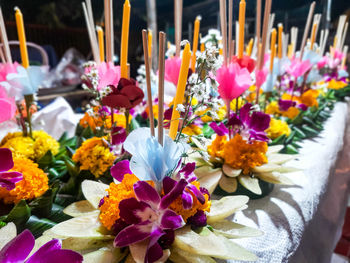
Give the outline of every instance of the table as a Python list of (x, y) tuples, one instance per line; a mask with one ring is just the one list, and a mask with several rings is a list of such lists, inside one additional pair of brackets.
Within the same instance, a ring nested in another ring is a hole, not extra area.
[[(350, 167), (350, 129), (344, 133), (349, 114), (349, 103), (337, 102), (331, 117), (325, 122), (324, 129), (318, 138), (303, 141), (299, 159), (288, 164), (304, 169), (304, 177), (300, 174), (294, 174), (298, 185), (294, 187), (276, 186), (270, 195), (262, 199), (249, 201), (248, 209), (235, 214), (233, 221), (258, 228), (266, 233), (262, 237), (236, 240), (239, 244), (256, 254), (260, 259), (256, 262), (276, 263), (280, 262), (311, 263), (329, 263), (334, 247), (340, 236), (349, 193)], [(339, 154), (343, 147), (344, 142), (344, 150)], [(343, 139), (345, 133), (345, 140)]]

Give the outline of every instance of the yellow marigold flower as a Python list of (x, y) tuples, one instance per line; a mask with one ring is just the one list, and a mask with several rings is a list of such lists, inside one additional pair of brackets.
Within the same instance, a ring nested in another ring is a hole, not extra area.
[[(235, 98), (234, 101), (233, 99), (230, 103), (230, 108), (232, 111), (236, 111), (237, 102)], [(240, 96), (238, 99), (238, 109), (240, 109), (245, 104), (242, 98)], [(226, 107), (225, 105), (225, 109), (226, 111)]]
[(199, 126), (193, 124), (186, 126), (182, 131), (182, 133), (186, 134), (190, 136), (194, 135), (198, 135), (202, 133), (202, 129)]
[(104, 203), (99, 207), (100, 213), (99, 218), (101, 222), (107, 229), (111, 230), (116, 220), (120, 219), (119, 212), (120, 214), (119, 205), (120, 201), (129, 198), (135, 197), (133, 189), (133, 185), (139, 180), (135, 175), (131, 174), (125, 174), (123, 181), (119, 184), (111, 183), (109, 187), (106, 191), (108, 192), (108, 196), (104, 197)]
[(105, 137), (103, 138), (97, 137), (93, 137), (83, 142), (83, 143), (77, 150), (73, 156), (72, 160), (80, 165), (80, 170), (88, 170), (97, 178), (102, 175), (103, 175), (106, 170), (113, 165), (114, 159), (115, 161), (115, 156), (110, 151), (108, 147), (104, 141)]
[[(246, 97), (246, 100), (250, 103), (251, 103), (255, 102), (256, 98), (256, 87), (257, 86), (253, 85), (247, 90), (250, 92)], [(262, 88), (259, 89), (259, 94), (261, 95), (263, 92)]]
[(216, 157), (223, 158), (224, 156), (224, 147), (227, 142), (227, 138), (225, 135), (223, 136), (216, 135), (216, 137), (212, 144), (208, 146), (208, 152), (212, 157)]
[(10, 148), (14, 155), (15, 156), (28, 158), (33, 160), (37, 160), (44, 156), (50, 149), (53, 155), (57, 154), (59, 150), (59, 143), (52, 137), (43, 131), (33, 131), (33, 139), (29, 137), (24, 137), (22, 132), (8, 133), (4, 138), (0, 144), (2, 148)]
[(45, 193), (48, 189), (48, 178), (44, 171), (40, 169), (36, 163), (29, 159), (21, 157), (14, 157), (14, 166), (11, 170), (21, 172), (23, 175), (23, 179), (17, 183), (15, 188), (13, 190), (9, 191), (4, 188), (0, 187), (0, 200), (3, 200), (7, 204), (18, 203), (21, 199), (30, 200), (39, 197)]
[(312, 106), (318, 107), (318, 103), (317, 99), (320, 93), (318, 90), (309, 89), (309, 90), (303, 93), (300, 98), (301, 103), (309, 107), (314, 107)]
[(268, 137), (272, 139), (275, 139), (283, 135), (289, 136), (291, 132), (291, 131), (287, 123), (281, 120), (275, 119), (276, 118), (271, 118), (269, 127), (266, 131)]
[(244, 174), (248, 174), (253, 167), (260, 166), (268, 162), (266, 154), (268, 147), (266, 142), (258, 141), (254, 141), (250, 143), (242, 138), (241, 134), (236, 134), (234, 138), (227, 142), (224, 146), (224, 159), (226, 163), (235, 169), (242, 169)]
[[(217, 118), (214, 119), (210, 116), (206, 115), (202, 117), (201, 118), (202, 121), (206, 123), (208, 122), (217, 121), (222, 121), (224, 118), (226, 114), (226, 106), (222, 106), (216, 113), (217, 113)], [(209, 111), (209, 109), (207, 109), (205, 110), (196, 112), (196, 115), (202, 115)]]
[(266, 114), (272, 115), (279, 114), (280, 114), (278, 102), (277, 101), (273, 101), (267, 105), (266, 110)]
[(332, 89), (336, 90), (341, 89), (347, 86), (348, 84), (342, 81), (337, 81), (333, 79), (332, 80), (328, 82), (328, 88), (331, 89)]
[[(154, 104), (152, 107), (153, 111), (153, 115), (155, 119), (158, 119), (158, 104)], [(149, 107), (146, 107), (145, 111), (149, 117)]]
[[(97, 127), (101, 127), (104, 125), (106, 129), (111, 129), (111, 116), (109, 115), (105, 116), (104, 120), (101, 116), (97, 116), (91, 115), (88, 113), (86, 111), (82, 119), (81, 118), (78, 124), (84, 128), (90, 127), (92, 131), (94, 131), (95, 132)], [(125, 128), (126, 126), (126, 122), (125, 115), (123, 114), (118, 114), (114, 113), (114, 121), (117, 125), (117, 126)], [(131, 118), (131, 114), (129, 117), (129, 123), (130, 123), (132, 116)], [(94, 111), (96, 111), (97, 112), (98, 111), (94, 109)]]
[[(197, 211), (202, 210), (208, 212), (210, 211), (211, 204), (211, 200), (209, 200), (209, 196), (206, 194), (204, 194), (205, 200), (204, 204), (201, 204), (198, 200), (196, 196), (190, 191), (186, 189), (192, 196), (193, 200), (193, 204), (191, 208), (187, 210), (183, 208), (183, 205), (181, 196), (180, 196), (168, 207), (171, 209), (179, 215), (181, 215), (185, 222), (187, 222), (187, 219), (197, 213)], [(200, 184), (197, 180), (191, 183), (195, 185), (198, 190), (200, 189)]]

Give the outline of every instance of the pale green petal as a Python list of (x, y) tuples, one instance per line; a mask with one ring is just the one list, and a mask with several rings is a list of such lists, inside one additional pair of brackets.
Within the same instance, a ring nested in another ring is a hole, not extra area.
[(273, 164), (282, 164), (294, 159), (298, 158), (298, 155), (282, 154), (271, 154), (273, 155), (268, 155), (268, 163)]
[(17, 233), (16, 227), (14, 223), (13, 222), (9, 222), (7, 225), (1, 228), (0, 229), (0, 250), (9, 242), (14, 238), (16, 237)]
[(210, 194), (214, 191), (218, 184), (220, 179), (223, 175), (222, 171), (220, 168), (216, 169), (213, 169), (207, 166), (206, 166), (195, 170), (195, 175), (197, 176), (201, 186), (202, 187), (206, 188), (208, 190)]
[(64, 213), (73, 217), (77, 217), (87, 215), (91, 213), (96, 213), (97, 209), (94, 208), (89, 201), (85, 200), (81, 200), (83, 201), (80, 201), (73, 203), (65, 208), (63, 211)]
[(222, 169), (223, 169), (224, 174), (229, 177), (236, 177), (240, 175), (242, 170), (240, 169), (234, 169), (230, 166), (228, 164), (224, 164)]
[(225, 191), (228, 193), (232, 193), (236, 191), (237, 189), (237, 179), (235, 178), (228, 177), (224, 175), (222, 175), (220, 180), (219, 182), (219, 186)]
[(97, 209), (100, 201), (103, 197), (107, 195), (106, 188), (107, 190), (109, 186), (106, 184), (101, 183), (90, 180), (84, 180), (81, 185), (84, 196), (91, 204), (93, 207)]
[(268, 173), (261, 173), (257, 175), (261, 180), (271, 183), (276, 184), (291, 185), (295, 185), (293, 181), (292, 181), (287, 177), (277, 172), (273, 172)]
[(284, 147), (284, 145), (276, 145), (272, 146), (269, 146), (268, 149), (267, 153), (268, 155), (270, 154), (277, 153), (283, 149)]
[(250, 191), (258, 195), (261, 195), (262, 193), (261, 189), (259, 185), (259, 181), (257, 178), (253, 178), (247, 175), (243, 176), (239, 176), (238, 180), (242, 185), (243, 186)]
[(171, 250), (170, 259), (172, 262), (177, 263), (215, 263), (216, 261), (212, 258), (208, 256), (197, 255), (181, 249), (179, 248), (173, 247)]
[(255, 237), (260, 236), (264, 234), (263, 232), (257, 229), (243, 225), (231, 221), (225, 220), (221, 220), (223, 221), (219, 221), (211, 223), (210, 226), (214, 228), (214, 233), (223, 235), (224, 236), (228, 238), (236, 238)]

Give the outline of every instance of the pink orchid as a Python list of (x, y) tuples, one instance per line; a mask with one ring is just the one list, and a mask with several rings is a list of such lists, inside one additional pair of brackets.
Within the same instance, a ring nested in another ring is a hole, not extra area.
[(256, 85), (257, 87), (261, 87), (266, 80), (267, 76), (269, 72), (268, 68), (264, 67), (262, 70), (257, 69), (255, 75), (256, 73)]
[(15, 116), (16, 110), (16, 104), (14, 98), (9, 98), (4, 88), (0, 86), (0, 123), (11, 119)]
[(99, 79), (98, 90), (99, 90), (107, 86), (112, 86), (117, 87), (120, 79), (121, 77), (121, 73), (120, 66), (114, 66), (112, 62), (103, 62), (98, 65), (97, 70), (98, 68)]
[(307, 71), (311, 69), (312, 65), (309, 60), (300, 61), (299, 59), (294, 59), (290, 62), (292, 63), (286, 67), (286, 71), (291, 75), (297, 78), (304, 75)]
[(222, 66), (218, 71), (217, 69), (216, 79), (219, 84), (218, 91), (221, 97), (224, 101), (229, 102), (241, 95), (245, 91), (252, 85), (252, 81), (249, 72), (246, 68), (242, 68), (236, 63), (232, 63), (227, 66)]
[(12, 63), (14, 64), (6, 63), (0, 64), (0, 82), (8, 80), (6, 78), (9, 73), (17, 73), (16, 67), (20, 65), (16, 62)]
[(165, 80), (172, 83), (176, 86), (177, 86), (178, 79), (181, 65), (181, 58), (179, 57), (174, 57), (166, 59), (165, 64)]

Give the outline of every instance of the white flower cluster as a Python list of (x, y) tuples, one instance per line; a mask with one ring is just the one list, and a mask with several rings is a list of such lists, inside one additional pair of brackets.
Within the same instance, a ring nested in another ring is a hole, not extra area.
[[(137, 71), (138, 75), (137, 74), (136, 81), (138, 82), (139, 86), (144, 92), (146, 94), (147, 94), (147, 90), (146, 75), (146, 71), (145, 66), (143, 63), (138, 69)], [(151, 87), (157, 87), (158, 85), (158, 80), (157, 76), (153, 71), (151, 68), (150, 73), (151, 83)], [(152, 91), (152, 95), (154, 93), (153, 89)]]
[(222, 66), (223, 60), (222, 56), (219, 56), (219, 50), (214, 46), (210, 46), (202, 53), (197, 57), (197, 62), (198, 64), (206, 62), (205, 63), (205, 69), (215, 74), (218, 69)]
[(220, 31), (216, 29), (209, 29), (208, 32), (208, 34), (201, 39), (201, 43), (205, 43), (213, 41), (219, 42), (217, 41), (222, 40), (222, 37)]
[(168, 46), (167, 52), (166, 50), (165, 55), (168, 59), (169, 58), (175, 56), (176, 52), (176, 46), (171, 44)]
[(185, 112), (185, 108), (183, 104), (178, 104), (176, 108), (177, 111), (181, 113), (181, 112)]

